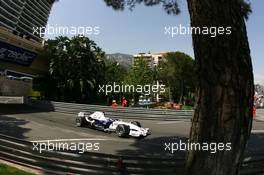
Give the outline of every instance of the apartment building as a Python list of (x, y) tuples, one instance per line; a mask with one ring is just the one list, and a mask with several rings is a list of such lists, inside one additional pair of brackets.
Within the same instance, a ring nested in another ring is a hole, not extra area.
[(39, 54), (42, 49), (42, 39), (34, 30), (34, 29), (46, 26), (52, 6), (55, 0), (0, 0), (0, 96), (26, 96), (32, 91), (31, 87), (33, 83), (29, 83), (32, 78), (46, 74), (48, 70), (48, 60), (40, 57)]
[(150, 53), (141, 53), (134, 55), (133, 56), (133, 64), (134, 66), (138, 64), (138, 62), (141, 58), (147, 61), (148, 65), (152, 68), (156, 66), (161, 62), (164, 60), (164, 56), (166, 55), (166, 52), (158, 53), (152, 53), (148, 52)]
[(1, 26), (7, 29), (13, 33), (29, 40), (40, 42), (42, 41), (41, 37), (35, 32), (34, 33), (34, 28), (39, 27), (45, 27), (47, 23), (48, 19), (54, 0), (0, 0), (0, 26)]

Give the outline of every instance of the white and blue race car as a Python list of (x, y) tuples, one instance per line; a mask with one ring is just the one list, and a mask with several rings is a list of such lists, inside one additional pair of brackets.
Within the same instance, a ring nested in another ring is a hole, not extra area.
[(149, 129), (150, 128), (142, 128), (140, 123), (138, 121), (126, 122), (125, 122), (121, 120), (113, 119), (107, 117), (106, 118), (104, 113), (102, 112), (97, 111), (91, 114), (90, 114), (86, 112), (79, 112), (76, 119), (76, 125), (79, 127), (89, 126), (87, 127), (107, 132), (116, 132), (119, 137), (130, 137), (128, 136), (137, 137), (144, 137), (150, 134)]

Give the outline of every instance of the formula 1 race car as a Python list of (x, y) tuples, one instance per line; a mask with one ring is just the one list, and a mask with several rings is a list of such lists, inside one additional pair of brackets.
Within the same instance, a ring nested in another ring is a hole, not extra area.
[(91, 114), (90, 114), (86, 112), (79, 112), (76, 119), (76, 125), (79, 127), (89, 126), (87, 127), (107, 132), (116, 132), (119, 137), (126, 137), (130, 136), (135, 137), (144, 137), (150, 134), (149, 129), (150, 128), (142, 128), (140, 123), (138, 121), (126, 122), (120, 120), (108, 118), (104, 116), (106, 115), (102, 112), (97, 111)]

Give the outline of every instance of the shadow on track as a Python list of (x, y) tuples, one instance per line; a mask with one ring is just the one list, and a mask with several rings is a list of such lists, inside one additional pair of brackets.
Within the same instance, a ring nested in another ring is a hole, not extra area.
[[(121, 155), (136, 155), (161, 157), (167, 157), (184, 158), (186, 155), (186, 151), (176, 151), (172, 154), (168, 149), (166, 150), (166, 144), (178, 143), (178, 146), (180, 141), (186, 143), (188, 139), (189, 138), (183, 137), (168, 137), (164, 136), (164, 137), (151, 138), (151, 139), (146, 138), (141, 140), (138, 140), (130, 145), (131, 149), (126, 149), (118, 150), (117, 149), (116, 154)], [(252, 133), (246, 147), (245, 154), (246, 155), (251, 155), (260, 154), (264, 155), (264, 133)], [(176, 149), (176, 144), (175, 147)]]
[(134, 155), (138, 156), (155, 157), (161, 157), (168, 158), (166, 157), (180, 158), (184, 158), (187, 152), (183, 151), (178, 151), (174, 150), (172, 154), (172, 150), (169, 150), (167, 146), (171, 145), (169, 146), (171, 147), (173, 143), (175, 149), (178, 144), (179, 146), (179, 142), (186, 143), (188, 138), (175, 136), (176, 137), (169, 137), (163, 136), (165, 137), (158, 137), (149, 139), (147, 138), (135, 140), (137, 141), (129, 145), (133, 148), (129, 149), (118, 150), (115, 152), (119, 155)]
[(30, 131), (32, 129), (24, 128), (23, 129), (23, 125), (27, 124), (29, 122), (22, 119), (18, 119), (10, 117), (0, 115), (0, 133), (6, 135), (14, 137), (20, 139), (25, 139), (26, 137), (24, 135), (25, 133)]
[(255, 154), (253, 155), (257, 154), (261, 154), (264, 155), (264, 133), (252, 133), (249, 140), (247, 144), (247, 147), (245, 153), (246, 155), (250, 154), (248, 155)]
[(54, 111), (54, 108), (52, 104), (46, 104), (48, 105), (44, 107), (46, 108), (36, 108), (28, 105), (22, 104), (0, 104), (0, 115), (17, 114), (30, 113), (47, 112)]

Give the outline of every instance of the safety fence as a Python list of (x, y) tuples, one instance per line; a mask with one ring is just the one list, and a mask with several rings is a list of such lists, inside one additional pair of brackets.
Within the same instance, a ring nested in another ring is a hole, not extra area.
[[(35, 169), (47, 174), (99, 174), (110, 175), (115, 174), (130, 174), (128, 175), (137, 174), (149, 174), (153, 175), (164, 174), (168, 175), (172, 174), (176, 175), (180, 175), (184, 173), (185, 160), (178, 158), (166, 158), (148, 157), (138, 156), (134, 157), (128, 156), (122, 156), (107, 154), (87, 152), (82, 154), (66, 151), (43, 151), (41, 154), (33, 149), (33, 143), (23, 140), (0, 134), (0, 159), (15, 163), (24, 166)], [(255, 154), (257, 155), (245, 156), (241, 169), (241, 175), (264, 174), (264, 154)]]
[(53, 111), (63, 113), (72, 114), (76, 114), (81, 111), (88, 112), (100, 111), (104, 111), (106, 115), (111, 116), (111, 118), (130, 119), (134, 119), (155, 120), (190, 120), (193, 114), (193, 110), (182, 110), (160, 109), (151, 109), (139, 108), (129, 107), (121, 108), (123, 107), (114, 108), (114, 110), (111, 106), (91, 105), (84, 104), (68, 103), (50, 101), (46, 101), (30, 100), (27, 103), (35, 107)]

